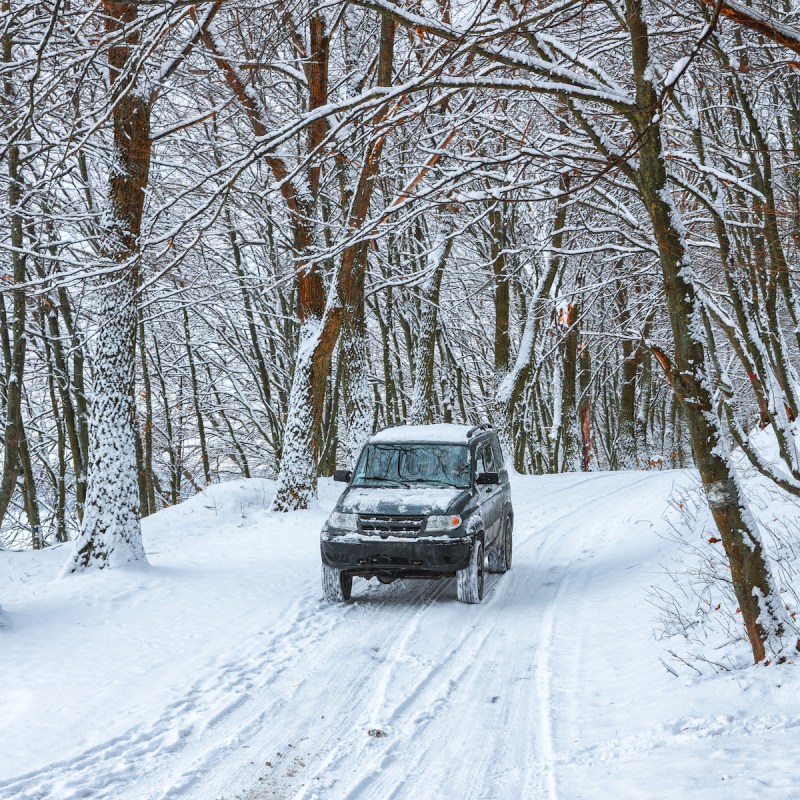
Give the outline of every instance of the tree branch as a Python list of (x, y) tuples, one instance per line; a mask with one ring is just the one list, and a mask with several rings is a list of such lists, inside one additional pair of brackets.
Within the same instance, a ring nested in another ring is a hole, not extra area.
[[(722, 0), (720, 7), (720, 13), (740, 25), (746, 27), (771, 40), (800, 54), (800, 31), (793, 28), (779, 21), (773, 19), (751, 7), (746, 6), (732, 0)], [(714, 9), (717, 5), (717, 0), (703, 0), (710, 7)], [(800, 65), (793, 63), (794, 68), (800, 68)]]

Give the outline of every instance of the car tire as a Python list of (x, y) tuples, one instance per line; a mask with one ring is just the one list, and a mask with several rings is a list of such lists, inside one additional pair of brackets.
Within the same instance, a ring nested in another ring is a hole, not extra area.
[(505, 520), (502, 534), (490, 549), (488, 555), (487, 560), (488, 571), (492, 573), (504, 573), (511, 568), (513, 545), (513, 521), (510, 513)]
[(457, 590), (458, 601), (473, 604), (480, 603), (483, 597), (484, 589), (484, 552), (483, 543), (477, 538), (473, 545), (468, 566), (456, 572)]
[(344, 571), (329, 567), (323, 564), (321, 573), (323, 594), (325, 600), (329, 602), (344, 602), (350, 599), (352, 588), (353, 576), (345, 573)]

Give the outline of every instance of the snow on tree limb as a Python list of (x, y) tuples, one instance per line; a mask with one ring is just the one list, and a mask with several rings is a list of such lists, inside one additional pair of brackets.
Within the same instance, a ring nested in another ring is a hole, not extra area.
[(744, 5), (733, 0), (703, 0), (708, 6), (715, 7), (719, 2), (721, 15), (771, 40), (800, 54), (800, 31), (794, 27), (772, 17), (750, 6)]

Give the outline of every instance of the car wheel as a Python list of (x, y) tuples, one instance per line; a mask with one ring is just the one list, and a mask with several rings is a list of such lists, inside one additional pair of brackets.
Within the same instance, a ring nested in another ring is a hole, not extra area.
[(505, 520), (502, 534), (490, 549), (488, 555), (488, 571), (494, 573), (504, 573), (511, 568), (512, 554), (513, 545), (512, 541), (513, 533), (513, 521), (511, 515), (508, 515)]
[(341, 570), (322, 565), (322, 586), (324, 599), (329, 602), (343, 602), (349, 600), (351, 596), (353, 577)]
[(483, 597), (484, 587), (484, 549), (481, 541), (477, 538), (473, 545), (469, 565), (456, 573), (458, 600), (465, 603), (474, 604), (480, 603)]

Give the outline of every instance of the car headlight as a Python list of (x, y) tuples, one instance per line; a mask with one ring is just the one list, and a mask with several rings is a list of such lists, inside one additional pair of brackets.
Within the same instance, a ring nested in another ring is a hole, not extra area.
[(333, 528), (348, 531), (357, 531), (358, 529), (357, 522), (358, 518), (357, 514), (337, 512), (333, 511), (328, 520), (328, 525)]
[(461, 525), (463, 519), (458, 515), (433, 515), (428, 517), (426, 528), (426, 532), (443, 532), (455, 529)]

